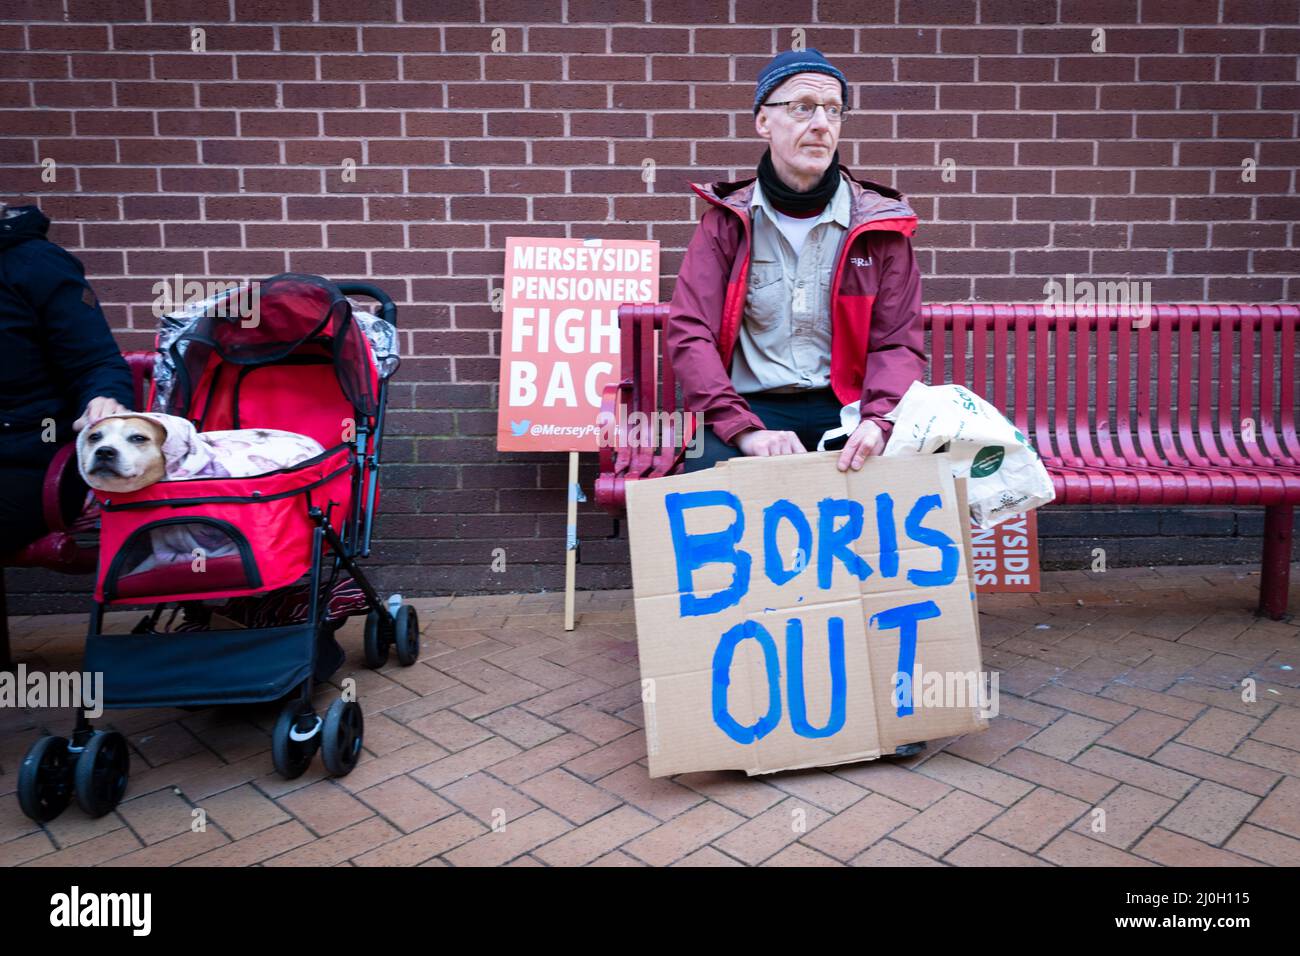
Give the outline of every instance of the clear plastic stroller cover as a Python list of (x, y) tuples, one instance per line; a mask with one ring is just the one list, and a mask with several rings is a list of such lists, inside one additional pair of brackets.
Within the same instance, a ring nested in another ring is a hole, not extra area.
[[(183, 307), (163, 315), (159, 321), (158, 352), (155, 358), (154, 377), (155, 391), (154, 408), (168, 409), (177, 379), (177, 362), (183, 362), (187, 348), (202, 324), (217, 316), (237, 316), (251, 299), (248, 283), (244, 283), (221, 291), (205, 299), (189, 302)], [(390, 378), (400, 365), (400, 350), (396, 327), (358, 301), (346, 298), (350, 311), (350, 317), (368, 345), (381, 379)], [(312, 284), (333, 285), (323, 278), (285, 275), (263, 280), (260, 288), (274, 290), (280, 280), (310, 279)]]
[(391, 377), (400, 364), (400, 352), (396, 327), (355, 300), (349, 299), (353, 316), (361, 327), (370, 345), (381, 378), (386, 379)]

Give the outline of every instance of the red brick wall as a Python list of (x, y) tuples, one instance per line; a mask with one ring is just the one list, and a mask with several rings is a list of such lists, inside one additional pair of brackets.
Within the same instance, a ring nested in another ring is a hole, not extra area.
[[(916, 241), (929, 301), (1042, 299), (1045, 278), (1067, 274), (1152, 279), (1154, 301), (1300, 299), (1296, 243), (1299, 0), (783, 0), (551, 0), (0, 0), (0, 196), (38, 202), (58, 221), (53, 235), (83, 259), (124, 347), (150, 345), (152, 284), (167, 276), (230, 278), (296, 270), (379, 282), (398, 300), (407, 356), (393, 392), (386, 489), (377, 556), (384, 587), (418, 593), (474, 589), (532, 590), (563, 585), (564, 456), (498, 454), (493, 448), (500, 317), (489, 305), (507, 235), (652, 237), (662, 242), (665, 298), (699, 209), (685, 180), (746, 177), (761, 153), (750, 111), (755, 74), (799, 29), (849, 75), (856, 113), (842, 135), (841, 158), (861, 175), (903, 188), (923, 220)], [(626, 544), (589, 504), (583, 511), (581, 587), (626, 585)], [(76, 581), (10, 573), (13, 591), (60, 591)], [(204, 28), (207, 53), (191, 52), (191, 27)], [(506, 548), (506, 573), (490, 570), (494, 547)], [(1254, 183), (1241, 181), (1242, 159), (1258, 161)], [(587, 456), (581, 480), (590, 493), (595, 456)], [(1104, 27), (1105, 53), (1091, 52), (1095, 27)], [(657, 164), (653, 186), (641, 180), (644, 160)], [(356, 182), (343, 181), (343, 160), (357, 162)], [(41, 180), (44, 159), (55, 160), (53, 183)]]

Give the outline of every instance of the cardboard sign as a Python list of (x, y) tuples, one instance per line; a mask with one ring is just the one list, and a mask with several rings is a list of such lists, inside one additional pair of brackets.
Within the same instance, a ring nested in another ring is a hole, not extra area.
[(1037, 593), (1041, 590), (1038, 540), (1036, 522), (1036, 511), (1030, 511), (1022, 515), (1017, 515), (990, 529), (972, 528), (972, 568), (977, 593)]
[(839, 451), (767, 458), (738, 458), (702, 472), (628, 484), (628, 519), (650, 776), (719, 769), (743, 769), (752, 774), (876, 758), (906, 743), (957, 735), (986, 727), (989, 698), (974, 685), (982, 682), (976, 599), (970, 577), (969, 511), (964, 499), (964, 480), (953, 478), (948, 454), (868, 459), (862, 471), (839, 472)]
[(507, 239), (497, 449), (532, 451), (593, 451), (599, 449), (597, 420), (603, 388), (618, 376), (619, 331), (618, 308), (623, 303), (655, 303), (659, 296), (659, 247), (656, 241), (511, 237)]

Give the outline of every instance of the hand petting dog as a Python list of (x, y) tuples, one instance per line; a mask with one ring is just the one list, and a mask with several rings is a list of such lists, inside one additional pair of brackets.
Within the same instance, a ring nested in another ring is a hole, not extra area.
[(73, 424), (73, 430), (79, 432), (88, 424), (95, 422), (107, 416), (125, 413), (131, 411), (115, 399), (103, 396), (96, 396), (90, 400), (82, 414)]

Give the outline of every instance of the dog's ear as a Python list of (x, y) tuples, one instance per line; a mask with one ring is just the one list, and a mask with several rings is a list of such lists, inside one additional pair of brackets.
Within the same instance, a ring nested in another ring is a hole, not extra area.
[(158, 420), (163, 424), (167, 434), (165, 452), (169, 476), (177, 471), (182, 475), (190, 473), (193, 468), (196, 451), (196, 433), (194, 425), (187, 419), (176, 416), (163, 416)]

